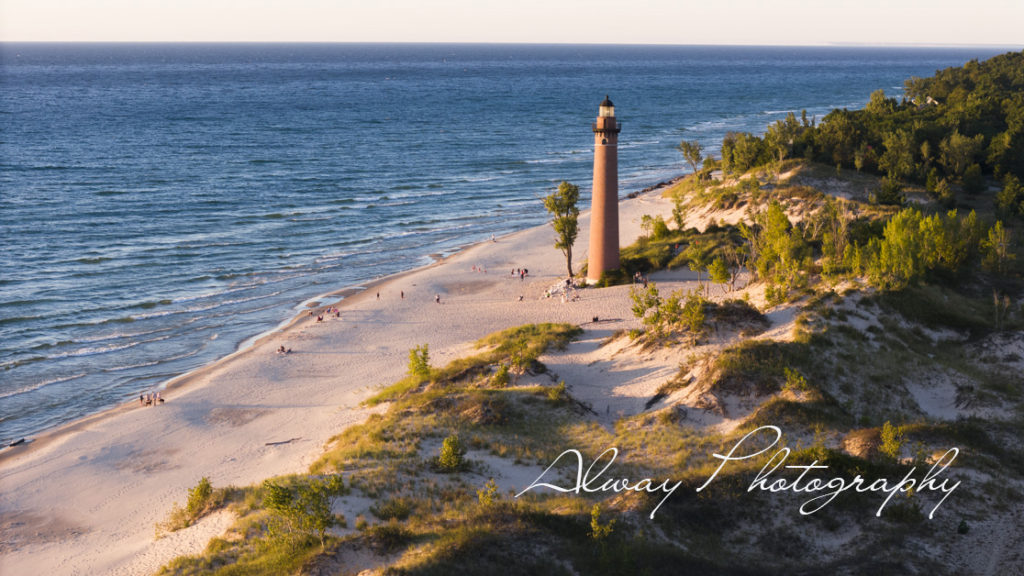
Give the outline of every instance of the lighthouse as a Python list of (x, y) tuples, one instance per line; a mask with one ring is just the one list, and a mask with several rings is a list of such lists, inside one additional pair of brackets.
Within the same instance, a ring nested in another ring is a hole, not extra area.
[(603, 272), (619, 269), (618, 183), (617, 160), (617, 140), (620, 129), (615, 117), (613, 104), (607, 96), (599, 107), (599, 114), (592, 126), (595, 142), (589, 248), (587, 278), (590, 283), (599, 281)]

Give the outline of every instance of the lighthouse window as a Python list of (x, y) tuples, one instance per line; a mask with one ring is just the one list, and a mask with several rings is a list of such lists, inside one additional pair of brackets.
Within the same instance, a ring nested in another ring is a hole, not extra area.
[(607, 143), (607, 139), (602, 139), (601, 143), (602, 145), (606, 145)]

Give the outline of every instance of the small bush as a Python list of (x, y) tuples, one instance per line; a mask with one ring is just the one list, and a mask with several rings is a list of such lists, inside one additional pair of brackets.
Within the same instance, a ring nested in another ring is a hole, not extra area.
[(265, 508), (272, 512), (274, 516), (269, 523), (269, 532), (276, 540), (286, 540), (295, 535), (311, 535), (317, 537), (321, 545), (321, 550), (325, 548), (326, 530), (337, 524), (338, 520), (331, 511), (328, 483), (321, 480), (313, 480), (304, 485), (288, 487), (277, 484), (267, 479), (263, 484), (264, 497), (263, 502)]
[(569, 396), (566, 390), (565, 382), (561, 381), (558, 385), (547, 389), (546, 394), (549, 401), (557, 405), (563, 404), (569, 400)]
[(509, 368), (507, 364), (501, 363), (491, 378), (491, 385), (497, 388), (503, 388), (509, 385), (510, 381), (509, 372)]
[(188, 490), (188, 497), (185, 508), (175, 503), (167, 519), (156, 524), (156, 529), (157, 538), (166, 533), (172, 532), (189, 527), (201, 518), (223, 504), (227, 490), (214, 490), (208, 477), (202, 477), (194, 487)]
[(421, 346), (417, 346), (409, 351), (409, 358), (408, 371), (409, 375), (414, 377), (422, 381), (430, 379), (431, 373), (429, 362), (429, 353), (427, 343)]
[(204, 476), (200, 480), (197, 485), (189, 490), (189, 495), (186, 508), (186, 511), (190, 518), (196, 519), (204, 512), (210, 501), (213, 491), (209, 478)]
[(879, 449), (881, 453), (893, 459), (898, 458), (903, 442), (904, 431), (902, 426), (894, 426), (887, 420), (883, 426), (881, 432), (881, 445)]
[(807, 392), (810, 388), (805, 377), (797, 371), (785, 366), (784, 371), (786, 382), (784, 386), (784, 390), (789, 390), (795, 392)]
[(438, 462), (440, 469), (447, 471), (453, 471), (461, 469), (466, 465), (464, 460), (465, 450), (461, 445), (458, 436), (453, 434), (445, 438), (442, 445)]
[(597, 542), (603, 542), (611, 535), (614, 529), (615, 521), (613, 518), (606, 523), (601, 524), (600, 520), (601, 508), (599, 504), (595, 504), (591, 510), (590, 537)]
[(898, 180), (886, 177), (882, 179), (879, 188), (874, 192), (872, 200), (876, 203), (882, 205), (893, 205), (900, 206), (904, 204), (905, 198), (902, 185)]
[(478, 501), (481, 507), (485, 509), (491, 509), (497, 502), (499, 497), (498, 494), (498, 488), (493, 478), (491, 478), (484, 486), (483, 488), (477, 491)]

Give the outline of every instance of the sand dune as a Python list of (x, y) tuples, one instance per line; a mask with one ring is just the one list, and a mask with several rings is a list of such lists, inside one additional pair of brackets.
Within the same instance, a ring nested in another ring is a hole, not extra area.
[[(582, 291), (582, 301), (569, 303), (543, 297), (546, 290), (559, 281), (566, 268), (563, 255), (553, 247), (554, 236), (549, 226), (540, 226), (472, 247), (434, 265), (385, 280), (340, 302), (342, 318), (327, 318), (321, 324), (306, 314), (247, 349), (177, 380), (164, 394), (166, 404), (143, 408), (135, 401), (42, 436), (29, 445), (0, 452), (0, 520), (2, 528), (0, 571), (6, 574), (150, 574), (173, 556), (201, 551), (209, 537), (222, 533), (228, 521), (221, 514), (181, 533), (154, 541), (154, 527), (200, 478), (207, 475), (215, 486), (250, 484), (275, 475), (304, 471), (320, 453), (326, 441), (345, 427), (364, 420), (370, 410), (359, 406), (364, 397), (404, 375), (410, 347), (428, 342), (435, 366), (469, 352), (473, 341), (493, 331), (530, 322), (572, 322), (603, 333), (634, 326), (626, 287)], [(622, 244), (630, 244), (640, 233), (640, 216), (671, 213), (671, 205), (656, 192), (623, 202), (621, 209)], [(582, 215), (576, 267), (585, 259), (588, 217)], [(524, 266), (530, 273), (524, 281), (509, 273)], [(285, 356), (275, 351), (282, 345), (293, 351)], [(594, 315), (610, 321), (589, 325)]]

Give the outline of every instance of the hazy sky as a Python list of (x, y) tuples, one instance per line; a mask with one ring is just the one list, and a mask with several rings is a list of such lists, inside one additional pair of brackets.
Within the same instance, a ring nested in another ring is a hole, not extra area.
[(405, 42), (651, 43), (656, 44), (771, 44), (794, 45), (842, 43), (893, 44), (969, 44), (1024, 45), (1024, 0), (438, 0), (0, 0), (0, 41), (262, 41)]

